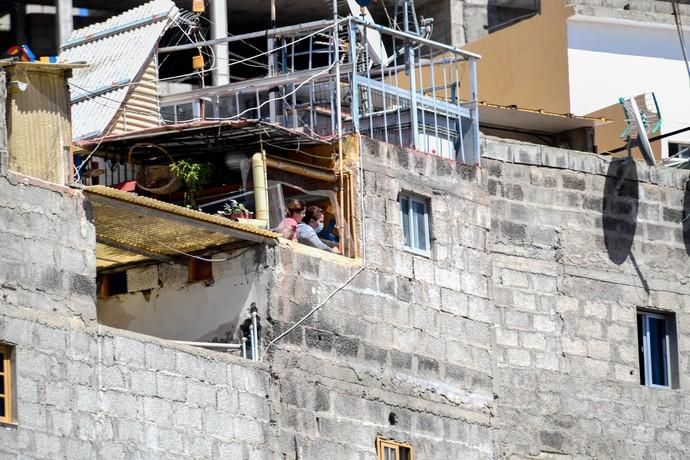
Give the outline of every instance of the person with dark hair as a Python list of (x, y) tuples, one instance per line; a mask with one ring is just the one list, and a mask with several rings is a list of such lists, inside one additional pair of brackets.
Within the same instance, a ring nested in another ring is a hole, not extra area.
[(301, 223), (297, 227), (297, 239), (300, 243), (339, 254), (340, 250), (336, 247), (331, 248), (320, 240), (317, 234), (318, 233), (323, 230), (324, 213), (318, 206), (310, 206), (306, 211)]
[(280, 234), (286, 239), (297, 240), (297, 226), (302, 220), (305, 213), (305, 203), (300, 200), (292, 199), (287, 202), (287, 216), (282, 220), (277, 229)]

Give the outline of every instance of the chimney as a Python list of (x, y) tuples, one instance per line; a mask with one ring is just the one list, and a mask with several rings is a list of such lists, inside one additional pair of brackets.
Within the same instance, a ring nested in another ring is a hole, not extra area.
[[(6, 143), (8, 154), (7, 169), (46, 181), (62, 185), (71, 182), (72, 170), (70, 98), (67, 80), (71, 75), (73, 65), (54, 64), (29, 62), (0, 63), (4, 71), (5, 81), (2, 89), (6, 91), (6, 115), (0, 123), (0, 144)], [(6, 119), (6, 141), (2, 124)]]

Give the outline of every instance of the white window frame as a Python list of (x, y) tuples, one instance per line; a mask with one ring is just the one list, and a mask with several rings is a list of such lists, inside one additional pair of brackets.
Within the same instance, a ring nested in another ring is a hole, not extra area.
[[(671, 343), (670, 336), (672, 328), (670, 323), (672, 316), (641, 311), (637, 314), (642, 318), (642, 336), (643, 342), (641, 346), (644, 365), (640, 370), (644, 373), (644, 381), (645, 386), (656, 388), (672, 388), (673, 380), (672, 381)], [(651, 337), (649, 325), (649, 319), (658, 319), (664, 321), (666, 333), (663, 340), (664, 352), (664, 356), (667, 385), (660, 385), (652, 382), (652, 368)]]
[[(420, 255), (429, 256), (431, 251), (430, 240), (429, 222), (430, 218), (429, 212), (430, 206), (429, 199), (411, 194), (407, 193), (400, 193), (399, 197), (400, 215), (400, 219), (403, 235), (403, 243), (405, 250)], [(424, 210), (424, 221), (425, 243), (426, 250), (419, 249), (419, 241), (413, 241), (414, 231), (415, 228), (414, 221), (413, 203), (417, 203), (422, 205)], [(403, 201), (407, 201), (408, 207), (408, 226), (410, 233), (409, 237), (410, 245), (405, 244), (405, 239), (403, 221), (405, 218), (402, 207)], [(417, 247), (413, 246), (417, 243)]]

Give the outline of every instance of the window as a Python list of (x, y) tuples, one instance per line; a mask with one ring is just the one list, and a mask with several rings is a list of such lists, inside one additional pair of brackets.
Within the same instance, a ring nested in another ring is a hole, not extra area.
[(11, 423), (13, 418), (12, 397), (12, 357), (13, 347), (2, 344), (0, 344), (0, 422)]
[(430, 247), (429, 236), (429, 225), (428, 200), (409, 195), (401, 194), (399, 199), (401, 210), (401, 221), (403, 229), (404, 241), (405, 248), (413, 252), (428, 255)]
[(413, 460), (413, 449), (411, 445), (391, 440), (381, 437), (377, 437), (376, 442), (377, 456), (377, 460)]
[(671, 314), (654, 313), (647, 311), (638, 311), (637, 316), (640, 374), (640, 383), (645, 386), (670, 388), (678, 386), (677, 369), (677, 346), (675, 324), (675, 315)]
[(101, 298), (105, 298), (120, 294), (124, 294), (128, 292), (127, 279), (127, 273), (124, 271), (115, 273), (103, 275), (100, 280), (99, 295)]
[(209, 283), (213, 283), (213, 270), (212, 263), (208, 261), (194, 258), (190, 258), (188, 262), (188, 280), (191, 282), (198, 282), (203, 281)]
[(668, 155), (669, 157), (673, 156), (686, 149), (690, 148), (690, 144), (677, 143), (673, 142), (669, 142), (668, 145)]

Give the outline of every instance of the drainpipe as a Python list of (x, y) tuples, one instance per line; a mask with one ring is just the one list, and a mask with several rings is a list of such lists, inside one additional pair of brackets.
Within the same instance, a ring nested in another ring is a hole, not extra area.
[(259, 153), (255, 153), (252, 157), (252, 165), (254, 189), (255, 201), (255, 218), (265, 224), (266, 228), (268, 225), (269, 216), (268, 203), (268, 192), (266, 175), (265, 170), (265, 155), (264, 151)]

